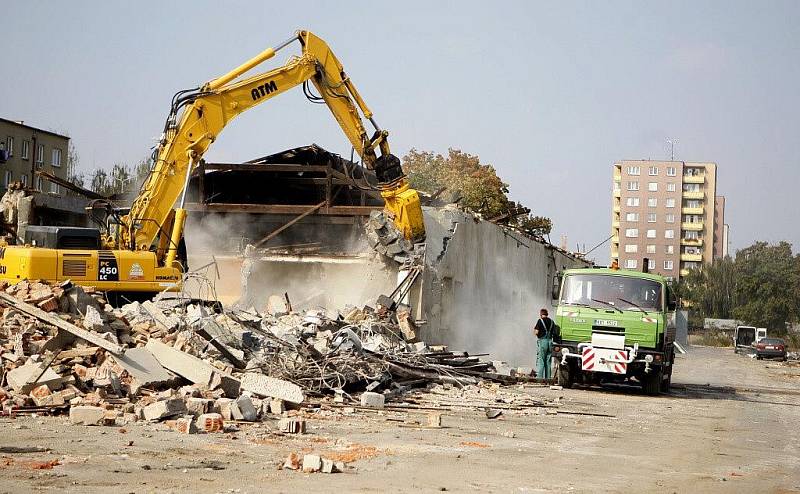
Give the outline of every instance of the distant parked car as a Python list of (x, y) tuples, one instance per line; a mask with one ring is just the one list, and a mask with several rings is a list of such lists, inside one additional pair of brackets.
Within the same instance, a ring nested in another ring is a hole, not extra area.
[(756, 359), (771, 358), (776, 358), (782, 360), (787, 360), (787, 352), (784, 340), (777, 338), (763, 338), (755, 345), (756, 351)]

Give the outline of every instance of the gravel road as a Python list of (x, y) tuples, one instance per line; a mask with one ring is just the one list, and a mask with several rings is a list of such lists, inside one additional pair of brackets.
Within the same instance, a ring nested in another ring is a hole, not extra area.
[[(317, 413), (308, 419), (309, 433), (302, 436), (277, 436), (269, 432), (275, 423), (242, 426), (240, 432), (208, 435), (181, 435), (160, 424), (134, 424), (121, 427), (69, 426), (65, 417), (0, 418), (0, 492), (244, 492), (637, 492), (800, 492), (800, 366), (758, 361), (735, 354), (729, 349), (695, 347), (677, 361), (672, 393), (650, 398), (631, 388), (553, 390), (546, 387), (524, 386), (514, 391), (561, 401), (555, 415), (544, 409), (508, 412), (490, 421), (481, 410), (445, 413), (442, 429), (414, 425), (415, 420), (424, 422), (425, 414), (408, 412)], [(344, 474), (306, 474), (277, 468), (290, 452), (316, 452), (350, 462)], [(11, 452), (10, 447), (48, 449), (38, 453)]]

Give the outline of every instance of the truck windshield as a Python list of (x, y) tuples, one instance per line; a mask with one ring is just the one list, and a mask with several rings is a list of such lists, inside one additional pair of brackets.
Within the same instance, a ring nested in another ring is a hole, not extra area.
[(651, 280), (615, 275), (583, 274), (572, 274), (565, 276), (561, 297), (561, 303), (567, 305), (587, 305), (593, 307), (601, 307), (611, 305), (621, 310), (638, 309), (662, 311), (662, 287), (660, 283)]

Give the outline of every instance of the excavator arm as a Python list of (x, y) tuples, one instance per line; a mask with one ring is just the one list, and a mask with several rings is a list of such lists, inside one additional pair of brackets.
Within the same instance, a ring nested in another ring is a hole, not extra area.
[[(148, 250), (158, 241), (157, 255), (160, 264), (169, 267), (174, 263), (186, 216), (184, 206), (189, 179), (196, 165), (227, 124), (236, 116), (294, 87), (311, 81), (367, 168), (375, 170), (387, 210), (406, 239), (416, 241), (424, 237), (424, 227), (418, 193), (410, 187), (397, 158), (389, 151), (388, 132), (379, 128), (371, 112), (344, 71), (342, 65), (324, 41), (308, 31), (298, 31), (293, 37), (276, 47), (267, 49), (230, 72), (195, 89), (176, 94), (160, 143), (154, 155), (153, 167), (128, 215), (123, 218), (119, 238), (121, 249)], [(239, 81), (239, 77), (270, 58), (296, 39), (302, 45), (302, 56), (292, 57), (284, 66)], [(367, 133), (360, 115), (369, 120), (375, 129), (371, 136)]]

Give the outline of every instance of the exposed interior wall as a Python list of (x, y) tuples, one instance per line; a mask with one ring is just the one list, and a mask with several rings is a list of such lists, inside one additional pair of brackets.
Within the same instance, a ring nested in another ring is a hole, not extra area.
[(558, 270), (588, 266), (586, 262), (573, 258), (543, 243), (535, 241), (487, 221), (481, 221), (455, 208), (425, 208), (427, 240), (422, 309), (418, 316), (426, 320), (423, 336), (429, 343), (440, 343), (475, 353), (491, 353), (491, 358), (508, 361), (512, 365), (535, 366), (536, 339), (532, 331), (539, 309), (545, 307), (552, 311), (551, 298), (553, 278)]

